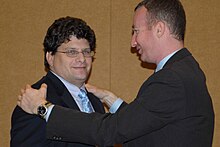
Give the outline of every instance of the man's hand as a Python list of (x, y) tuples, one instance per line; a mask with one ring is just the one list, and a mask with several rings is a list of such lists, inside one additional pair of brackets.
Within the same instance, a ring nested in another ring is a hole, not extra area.
[(112, 106), (112, 105), (118, 98), (116, 95), (109, 91), (104, 89), (99, 88), (89, 84), (86, 84), (86, 87), (88, 91), (92, 93), (99, 98), (102, 102), (106, 103), (109, 108)]
[(19, 106), (25, 111), (28, 113), (33, 114), (37, 114), (37, 110), (38, 106), (39, 106), (44, 103), (46, 102), (47, 85), (46, 84), (42, 84), (39, 90), (35, 89), (34, 89), (29, 85), (25, 85), (27, 86), (23, 89), (21, 89), (21, 93), (18, 97), (17, 104)]

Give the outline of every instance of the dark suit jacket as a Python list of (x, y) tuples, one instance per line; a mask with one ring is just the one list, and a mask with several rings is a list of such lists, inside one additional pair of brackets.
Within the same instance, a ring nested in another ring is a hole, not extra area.
[[(17, 106), (14, 111), (12, 115), (12, 119), (11, 122), (12, 126), (11, 131), (11, 147), (92, 147), (89, 145), (77, 143), (79, 141), (75, 141), (75, 143), (71, 143), (58, 141), (48, 140), (46, 138), (46, 122), (38, 116), (25, 113), (21, 108)], [(47, 94), (48, 101), (49, 101), (57, 105), (77, 110), (79, 110), (78, 106), (77, 105), (69, 92), (64, 85), (55, 75), (50, 72), (48, 72), (48, 74), (35, 84), (32, 87), (39, 89), (42, 83), (46, 83), (48, 85)], [(104, 109), (102, 104), (97, 97), (88, 92), (88, 96), (96, 112), (104, 113)], [(61, 124), (65, 126), (65, 123)], [(71, 125), (75, 125), (73, 122)]]
[[(94, 113), (89, 115), (57, 106), (54, 107), (49, 118), (47, 125), (47, 136), (50, 140), (55, 136), (59, 136), (64, 141), (78, 141), (91, 144), (110, 145), (117, 143), (124, 143), (124, 146), (135, 147), (211, 147), (214, 127), (214, 115), (213, 108), (210, 96), (206, 86), (206, 81), (205, 76), (198, 64), (187, 49), (183, 48), (168, 60), (163, 69), (155, 73), (146, 80), (141, 87), (135, 100), (129, 104), (124, 106), (114, 114), (100, 114)], [(69, 125), (74, 122), (77, 125)], [(66, 123), (66, 125), (61, 124)]]

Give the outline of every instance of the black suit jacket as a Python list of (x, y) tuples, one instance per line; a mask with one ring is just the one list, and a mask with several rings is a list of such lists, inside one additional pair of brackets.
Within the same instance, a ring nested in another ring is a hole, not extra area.
[[(79, 141), (75, 141), (75, 143), (71, 143), (59, 141), (47, 140), (46, 137), (46, 122), (38, 116), (25, 113), (21, 108), (17, 106), (14, 110), (11, 121), (11, 147), (91, 147), (91, 145), (82, 144), (80, 143), (76, 143)], [(79, 109), (76, 103), (67, 89), (64, 85), (53, 73), (49, 72), (48, 73), (48, 74), (35, 84), (32, 87), (39, 89), (42, 83), (46, 83), (48, 85), (47, 94), (48, 101), (49, 101), (57, 105), (77, 110), (79, 110)], [(88, 92), (88, 96), (96, 112), (103, 113), (104, 113), (104, 109), (102, 104), (100, 100), (92, 94)], [(61, 124), (65, 126), (65, 123)], [(74, 123), (70, 125), (75, 125)]]
[[(124, 104), (115, 114), (100, 114), (94, 113), (89, 115), (57, 106), (54, 107), (49, 118), (47, 125), (47, 136), (50, 140), (55, 136), (59, 136), (64, 141), (78, 141), (91, 144), (110, 145), (117, 143), (124, 143), (124, 146), (133, 147), (211, 147), (214, 127), (214, 115), (213, 108), (210, 96), (206, 86), (206, 81), (205, 76), (198, 64), (189, 51), (184, 48), (179, 51), (167, 61), (163, 69), (155, 73), (146, 80), (141, 87), (135, 100), (128, 105)], [(74, 123), (77, 125), (71, 126), (70, 124)], [(84, 130), (80, 129), (82, 128), (87, 128)], [(66, 125), (61, 125), (66, 122)]]

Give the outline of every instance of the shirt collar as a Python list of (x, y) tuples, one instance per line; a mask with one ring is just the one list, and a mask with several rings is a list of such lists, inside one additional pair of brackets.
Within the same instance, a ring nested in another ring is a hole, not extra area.
[(85, 84), (82, 84), (84, 85), (80, 88), (79, 88), (75, 85), (67, 81), (63, 78), (52, 71), (51, 71), (53, 74), (59, 78), (69, 91), (76, 93), (79, 93), (81, 88), (82, 89), (87, 93), (87, 91), (85, 89)]
[(157, 72), (162, 69), (166, 62), (178, 51), (180, 50), (177, 50), (172, 53), (168, 55), (159, 62), (159, 65), (158, 63), (156, 70), (155, 68), (155, 72)]

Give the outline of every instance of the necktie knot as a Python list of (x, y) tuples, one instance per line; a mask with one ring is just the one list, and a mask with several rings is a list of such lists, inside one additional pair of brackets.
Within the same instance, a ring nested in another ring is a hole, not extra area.
[(85, 91), (82, 89), (80, 89), (80, 91), (79, 95), (78, 95), (81, 100), (82, 107), (82, 111), (88, 113), (94, 112), (93, 111), (93, 110), (90, 102)]
[(80, 89), (80, 91), (79, 95), (81, 95), (81, 97), (86, 97), (86, 92), (82, 89)]

